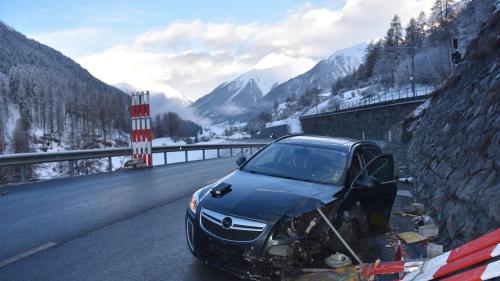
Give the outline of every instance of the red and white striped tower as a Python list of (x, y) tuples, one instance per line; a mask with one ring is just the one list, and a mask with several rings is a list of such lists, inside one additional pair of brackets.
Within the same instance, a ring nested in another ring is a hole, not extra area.
[(131, 120), (132, 125), (131, 136), (131, 140), (133, 155), (131, 156), (135, 159), (142, 158), (148, 167), (152, 167), (152, 146), (151, 123), (150, 111), (149, 96), (149, 91), (132, 93)]

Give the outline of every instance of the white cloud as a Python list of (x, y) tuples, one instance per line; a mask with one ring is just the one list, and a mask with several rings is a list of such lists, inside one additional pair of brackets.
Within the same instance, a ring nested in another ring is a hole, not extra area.
[(416, 16), (421, 10), (428, 11), (433, 0), (348, 0), (340, 10), (334, 10), (315, 6), (309, 3), (289, 12), (280, 22), (264, 24), (260, 23), (236, 24), (230, 21), (217, 23), (198, 21), (177, 21), (162, 29), (149, 31), (141, 35), (130, 46), (117, 46), (103, 52), (81, 58), (77, 60), (92, 73), (106, 82), (111, 83), (126, 82), (143, 89), (160, 90), (166, 83), (190, 98), (195, 99), (209, 92), (220, 83), (231, 79), (255, 66), (264, 57), (272, 53), (276, 55), (275, 59), (286, 56), (301, 60), (318, 60), (328, 56), (336, 50), (378, 37), (383, 36), (394, 14), (398, 14), (405, 25), (411, 16)]

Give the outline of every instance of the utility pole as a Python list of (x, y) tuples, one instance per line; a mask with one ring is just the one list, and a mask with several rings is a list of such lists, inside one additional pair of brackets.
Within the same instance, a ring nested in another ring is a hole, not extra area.
[(414, 39), (412, 39), (411, 48), (410, 46), (411, 64), (411, 75), (410, 79), (412, 91), (413, 96), (415, 97), (416, 95), (415, 75), (415, 56), (414, 43)]

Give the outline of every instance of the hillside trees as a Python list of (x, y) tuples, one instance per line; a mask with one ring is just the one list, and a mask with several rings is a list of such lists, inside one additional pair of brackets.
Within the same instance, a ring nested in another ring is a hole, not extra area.
[(376, 71), (379, 75), (380, 82), (387, 88), (394, 86), (395, 80), (395, 69), (394, 67), (400, 59), (402, 52), (401, 48), (404, 42), (403, 32), (399, 16), (395, 15), (391, 22), (383, 41), (383, 51), (380, 57), (377, 61), (375, 65)]
[(7, 78), (4, 74), (0, 73), (0, 153), (1, 155), (4, 151), (6, 147), (6, 123), (8, 118), (7, 103)]
[[(412, 75), (416, 84), (439, 85), (448, 78), (452, 70), (450, 55), (452, 38), (456, 36), (459, 40), (459, 48), (462, 52), (465, 47), (476, 35), (482, 23), (494, 9), (494, 0), (474, 1), (435, 0), (429, 18), (422, 12), (415, 18), (411, 19), (403, 30), (398, 17), (394, 16), (383, 39), (372, 43), (367, 47), (364, 61), (355, 72), (335, 81), (332, 85), (332, 93), (335, 94), (348, 90), (373, 84), (386, 88), (406, 87), (411, 81)], [(412, 58), (414, 62), (414, 72), (412, 65)]]
[[(64, 141), (72, 149), (95, 148), (110, 141), (122, 132), (129, 132), (129, 109), (130, 99), (126, 94), (115, 88), (107, 85), (95, 78), (73, 61), (59, 52), (30, 39), (0, 22), (0, 122), (0, 153), (5, 151), (6, 141), (6, 134), (12, 133), (12, 139), (17, 140), (18, 144), (13, 143), (13, 150), (19, 151), (29, 149), (25, 146), (24, 135), (29, 130), (29, 143), (34, 143), (37, 137), (41, 137), (45, 135)], [(8, 119), (17, 119), (19, 115), (20, 121), (10, 120), (15, 126), (11, 133), (6, 131), (5, 124)]]
[(166, 137), (171, 137), (172, 139), (176, 139), (193, 137), (197, 138), (198, 134), (202, 133), (202, 128), (197, 124), (191, 121), (182, 119), (179, 115), (173, 112), (166, 113), (158, 114), (152, 119), (152, 131), (155, 137), (155, 138)]

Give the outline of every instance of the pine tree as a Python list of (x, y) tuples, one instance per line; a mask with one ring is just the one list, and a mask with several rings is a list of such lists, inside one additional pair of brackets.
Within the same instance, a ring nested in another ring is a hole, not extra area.
[(431, 10), (432, 16), (432, 17), (437, 25), (442, 27), (450, 23), (455, 16), (453, 9), (454, 0), (436, 0)]
[(426, 14), (422, 11), (421, 11), (418, 16), (416, 22), (417, 20), (417, 29), (421, 38), (425, 38), (426, 34), (427, 24)]
[(380, 58), (382, 51), (382, 43), (379, 39), (379, 41), (375, 42), (372, 41), (367, 47), (365, 53), (364, 62), (360, 67), (359, 71), (359, 75), (361, 80), (366, 80), (372, 77), (374, 73), (375, 64)]
[(390, 26), (386, 34), (384, 43), (384, 47), (389, 48), (397, 48), (402, 46), (403, 42), (403, 35), (402, 28), (399, 16), (395, 15), (390, 24)]

